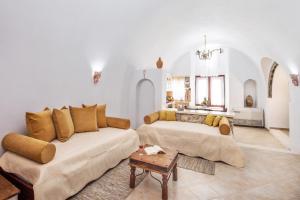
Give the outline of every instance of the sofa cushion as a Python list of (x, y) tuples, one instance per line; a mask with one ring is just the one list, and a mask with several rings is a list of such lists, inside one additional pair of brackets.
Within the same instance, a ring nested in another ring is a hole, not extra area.
[(229, 135), (230, 133), (230, 126), (229, 121), (226, 117), (222, 117), (222, 118), (219, 123), (219, 130), (221, 134), (225, 135)]
[(167, 111), (166, 114), (166, 120), (169, 121), (176, 121), (176, 112), (174, 111)]
[(89, 132), (96, 131), (98, 130), (97, 121), (97, 117), (96, 113), (97, 109), (97, 105), (88, 107), (82, 108), (80, 108), (69, 106), (70, 111), (72, 119), (74, 126), (74, 130), (76, 133), (85, 132)]
[[(106, 104), (102, 104), (104, 105), (97, 105), (97, 122), (98, 128), (104, 128), (108, 127), (107, 123), (106, 114)], [(86, 105), (84, 104), (81, 106), (85, 107), (89, 107), (92, 105)]]
[(57, 109), (53, 109), (53, 114), (52, 114), (54, 125), (56, 130), (57, 138), (59, 141), (64, 142), (68, 140), (74, 133), (74, 127), (70, 112), (70, 111), (68, 108), (64, 107), (63, 108), (59, 110)]
[(160, 115), (159, 116), (159, 112), (156, 112), (152, 113), (148, 115), (147, 114), (144, 118), (144, 123), (146, 124), (150, 124), (158, 120)]
[(216, 116), (213, 122), (213, 126), (215, 127), (219, 126), (219, 123), (222, 118), (221, 116)]
[(3, 138), (2, 143), (2, 147), (6, 150), (12, 152), (36, 162), (44, 164), (49, 162), (54, 158), (56, 149), (54, 145), (50, 143), (40, 140), (15, 133), (9, 133)]
[(127, 119), (112, 117), (107, 117), (107, 123), (109, 127), (117, 128), (122, 129), (129, 129), (130, 127), (130, 121), (131, 120)]
[(159, 120), (161, 120), (165, 121), (166, 119), (166, 115), (167, 111), (165, 110), (161, 110), (159, 113)]
[(35, 113), (30, 112), (26, 112), (26, 124), (28, 132), (28, 136), (41, 140), (48, 142), (50, 142), (54, 139), (56, 138), (56, 134), (55, 129), (52, 118), (52, 113), (50, 109), (46, 108), (44, 111)]
[(215, 117), (214, 115), (208, 114), (205, 119), (204, 121), (204, 125), (205, 124), (209, 126), (212, 126), (214, 121)]

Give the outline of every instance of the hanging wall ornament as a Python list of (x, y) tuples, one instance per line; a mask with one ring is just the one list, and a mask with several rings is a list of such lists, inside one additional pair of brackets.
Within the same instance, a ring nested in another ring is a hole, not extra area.
[(160, 69), (163, 67), (163, 62), (161, 58), (160, 56), (156, 63), (157, 68)]

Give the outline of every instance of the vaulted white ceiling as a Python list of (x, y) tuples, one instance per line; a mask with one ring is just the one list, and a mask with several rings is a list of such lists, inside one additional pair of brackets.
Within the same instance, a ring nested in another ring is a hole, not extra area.
[[(300, 39), (299, 10), (300, 2), (296, 0), (281, 1), (277, 0), (254, 0), (250, 1), (232, 0), (221, 1), (217, 0), (206, 1), (202, 0), (112, 0), (28, 0), (24, 1), (10, 0), (1, 0), (0, 5), (0, 44), (9, 46), (12, 41), (21, 48), (28, 48), (28, 43), (33, 48), (41, 48), (37, 43), (45, 43), (44, 49), (39, 49), (50, 54), (75, 50), (85, 56), (91, 63), (98, 62), (108, 63), (116, 59), (121, 59), (128, 65), (139, 68), (152, 67), (158, 56), (162, 56), (166, 62), (170, 64), (185, 52), (202, 44), (203, 35), (207, 34), (210, 43), (233, 47), (249, 55), (256, 63), (260, 63), (261, 57), (269, 57), (287, 67), (291, 71), (300, 71), (300, 53), (299, 49)], [(6, 52), (0, 52), (4, 57)]]

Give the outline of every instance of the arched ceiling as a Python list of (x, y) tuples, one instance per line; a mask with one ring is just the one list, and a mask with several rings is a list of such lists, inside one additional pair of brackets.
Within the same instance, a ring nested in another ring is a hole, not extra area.
[(9, 42), (19, 43), (20, 47), (30, 44), (33, 49), (36, 43), (45, 42), (49, 52), (67, 51), (74, 48), (81, 52), (91, 62), (109, 63), (113, 60), (123, 58), (127, 65), (138, 68), (152, 67), (159, 56), (163, 57), (167, 66), (185, 52), (198, 46), (202, 45), (203, 35), (207, 34), (209, 43), (232, 47), (242, 51), (259, 64), (262, 57), (269, 57), (287, 67), (291, 72), (300, 71), (300, 53), (299, 49), (300, 39), (300, 26), (298, 22), (300, 2), (296, 0), (281, 1), (267, 0), (254, 0), (250, 1), (230, 0), (223, 1), (215, 0), (206, 1), (202, 0), (130, 0), (126, 1), (118, 0), (50, 0), (46, 1), (32, 0), (21, 1), (7, 0), (1, 0), (0, 5), (0, 43), (9, 45)]

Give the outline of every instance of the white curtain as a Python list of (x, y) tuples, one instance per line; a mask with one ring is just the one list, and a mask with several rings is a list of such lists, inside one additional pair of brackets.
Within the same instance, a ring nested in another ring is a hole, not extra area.
[(184, 77), (173, 77), (172, 80), (172, 88), (174, 100), (184, 100), (185, 98), (185, 92)]
[(224, 101), (225, 96), (224, 85), (224, 77), (222, 76), (220, 77), (211, 77), (211, 105), (216, 105), (220, 106), (224, 105), (225, 102)]
[(196, 104), (201, 104), (203, 101), (205, 97), (208, 101), (208, 78), (206, 77), (196, 77)]

